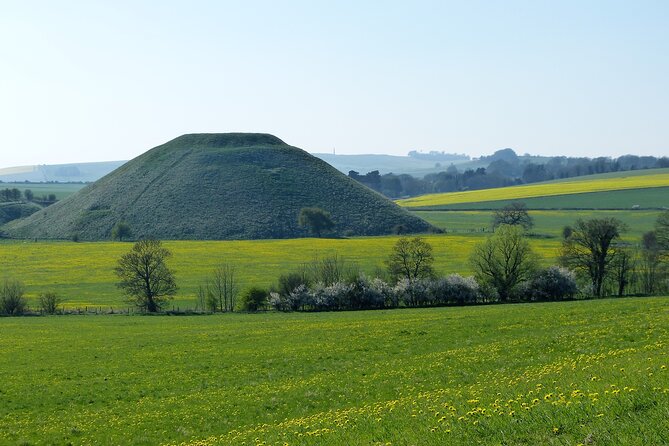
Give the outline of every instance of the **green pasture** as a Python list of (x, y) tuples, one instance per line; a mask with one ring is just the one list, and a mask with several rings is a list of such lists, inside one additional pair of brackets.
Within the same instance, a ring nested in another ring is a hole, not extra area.
[(582, 210), (586, 209), (601, 210), (632, 210), (634, 206), (638, 206), (641, 210), (669, 209), (669, 187), (657, 187), (655, 188), (620, 190), (604, 192), (582, 193), (575, 194), (505, 200), (472, 202), (473, 203), (461, 203), (430, 207), (429, 210), (479, 210), (498, 209), (518, 200), (526, 204), (529, 209), (556, 210)]
[[(267, 286), (277, 281), (278, 276), (316, 258), (336, 254), (370, 274), (385, 267), (384, 263), (397, 239), (397, 236), (342, 239), (305, 239), (238, 241), (167, 241), (164, 245), (174, 253), (168, 264), (174, 269), (179, 289), (173, 304), (181, 309), (195, 307), (197, 286), (203, 283), (217, 265), (226, 262), (236, 267), (242, 288), (254, 285)], [(72, 308), (99, 307), (107, 311), (110, 307), (125, 308), (124, 299), (115, 285), (117, 279), (112, 270), (120, 256), (131, 249), (132, 243), (110, 242), (92, 242), (88, 243), (60, 242), (6, 241), (0, 244), (0, 276), (18, 278), (26, 284), (29, 303), (34, 305), (39, 293), (52, 290), (67, 300), (66, 306)], [(455, 272), (469, 274), (468, 258), (474, 245), (484, 238), (485, 234), (463, 235), (425, 235), (434, 248), (436, 270), (443, 274)], [(559, 243), (558, 239), (532, 240), (534, 247), (547, 264), (554, 259)]]
[[(539, 183), (492, 189), (433, 194), (429, 194), (396, 201), (402, 206), (410, 208), (441, 208), (446, 206), (505, 200), (526, 200), (532, 198), (539, 198), (544, 199), (550, 197), (599, 192), (620, 191), (634, 189), (669, 188), (669, 172), (644, 175), (636, 175), (633, 170), (626, 176), (598, 179), (592, 179), (588, 177), (577, 177), (568, 181)], [(659, 202), (656, 207), (663, 206)], [(603, 206), (595, 206), (599, 209)]]
[(22, 191), (29, 189), (33, 192), (36, 197), (40, 197), (44, 195), (55, 194), (57, 199), (61, 200), (74, 193), (86, 186), (86, 184), (80, 183), (0, 183), (0, 189), (4, 189), (8, 188), (11, 189), (15, 188)]
[[(538, 235), (546, 235), (554, 237), (561, 237), (563, 228), (568, 225), (573, 225), (577, 218), (587, 219), (612, 217), (619, 219), (627, 225), (630, 230), (622, 236), (627, 240), (638, 243), (643, 233), (652, 230), (660, 211), (615, 211), (596, 211), (592, 210), (574, 211), (533, 210), (529, 212), (535, 224), (531, 232)], [(481, 211), (415, 211), (414, 213), (434, 225), (448, 232), (464, 233), (491, 232), (491, 223), (494, 211)]]
[(67, 316), (0, 319), (3, 347), (0, 351), (0, 445), (68, 444), (75, 445), (346, 445), (475, 445), (657, 445), (669, 443), (669, 299), (664, 297), (554, 303), (308, 314), (233, 314), (213, 316)]

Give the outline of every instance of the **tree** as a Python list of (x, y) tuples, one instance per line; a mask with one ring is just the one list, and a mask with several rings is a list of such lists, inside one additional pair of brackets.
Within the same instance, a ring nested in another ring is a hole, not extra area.
[(255, 312), (267, 305), (268, 293), (267, 291), (261, 288), (257, 287), (253, 287), (248, 289), (241, 295), (240, 300), (240, 305), (242, 310)]
[(502, 225), (518, 225), (522, 227), (526, 230), (529, 230), (533, 225), (533, 219), (529, 214), (525, 203), (519, 202), (514, 202), (495, 211), (493, 218), (492, 225), (494, 229)]
[(8, 280), (6, 278), (0, 290), (0, 313), (8, 315), (19, 315), (27, 311), (27, 304), (25, 298), (23, 297), (25, 290), (24, 284), (16, 280)]
[(619, 240), (621, 234), (626, 228), (622, 222), (614, 218), (603, 218), (586, 220), (578, 219), (573, 228), (573, 232), (569, 238), (563, 241), (560, 257), (561, 264), (586, 273), (591, 282), (593, 293), (597, 298), (602, 296), (602, 286), (617, 252), (615, 242)]
[(149, 312), (158, 312), (176, 292), (177, 288), (172, 271), (168, 268), (165, 262), (171, 255), (170, 251), (163, 247), (160, 241), (151, 239), (136, 241), (131, 251), (120, 258), (114, 271), (121, 281), (116, 285), (124, 290), (129, 300), (134, 303), (137, 307)]
[(29, 189), (25, 189), (24, 192), (24, 196), (26, 200), (30, 202), (31, 201), (33, 200), (34, 196), (33, 192)]
[(318, 237), (320, 237), (323, 231), (331, 230), (334, 226), (334, 224), (329, 213), (318, 207), (307, 207), (301, 209), (298, 218), (298, 224), (302, 227), (308, 227), (310, 231)]
[(40, 309), (43, 313), (48, 314), (54, 314), (58, 311), (58, 307), (63, 301), (56, 293), (52, 292), (41, 293), (39, 297)]
[(669, 211), (666, 211), (658, 216), (655, 226), (655, 232), (658, 245), (662, 251), (669, 254)]
[(220, 312), (234, 311), (235, 303), (239, 286), (236, 273), (234, 266), (227, 264), (222, 264), (214, 270), (211, 286), (213, 295), (217, 303), (217, 307)]
[(634, 276), (634, 272), (636, 268), (636, 263), (634, 258), (629, 249), (619, 249), (615, 259), (614, 260), (611, 265), (613, 278), (615, 284), (617, 288), (617, 296), (620, 297), (624, 296), (625, 290), (630, 284)]
[(523, 234), (522, 227), (502, 224), (494, 234), (476, 246), (470, 258), (470, 262), (479, 283), (487, 285), (495, 290), (498, 294), (500, 301), (505, 302), (512, 298), (518, 285), (531, 277), (535, 268), (536, 258)]
[(655, 231), (650, 231), (643, 234), (642, 238), (640, 254), (640, 264), (639, 271), (641, 279), (641, 283), (642, 289), (645, 294), (654, 294), (658, 289), (662, 272), (661, 267), (661, 249), (658, 243)]
[(113, 240), (117, 240), (122, 242), (125, 239), (132, 237), (132, 231), (129, 225), (124, 221), (119, 221), (114, 225), (112, 229), (111, 234)]
[(433, 268), (434, 258), (432, 252), (432, 246), (420, 237), (409, 238), (401, 237), (394, 246), (393, 250), (386, 263), (389, 273), (394, 280), (407, 279), (410, 283), (418, 279), (431, 277), (433, 274)]

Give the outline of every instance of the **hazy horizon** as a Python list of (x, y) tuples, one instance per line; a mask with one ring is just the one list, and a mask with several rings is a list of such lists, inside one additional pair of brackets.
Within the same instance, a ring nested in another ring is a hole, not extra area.
[(8, 2), (0, 6), (0, 51), (5, 67), (0, 74), (0, 167), (131, 159), (184, 133), (245, 131), (272, 133), (287, 143), (315, 153), (404, 155), (410, 150), (460, 152), (476, 158), (510, 146), (519, 154), (615, 157), (626, 154), (662, 156), (669, 154), (669, 90), (666, 80), (669, 76), (669, 4), (661, 1), (623, 2), (608, 1), (547, 3), (523, 1), (499, 2), (339, 2), (335, 4), (311, 2), (218, 2), (196, 1), (183, 4), (160, 2), (67, 2)]

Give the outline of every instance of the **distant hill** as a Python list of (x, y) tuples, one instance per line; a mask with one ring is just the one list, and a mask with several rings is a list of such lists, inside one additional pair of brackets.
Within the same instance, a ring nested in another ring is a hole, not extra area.
[(122, 220), (129, 224), (136, 237), (154, 237), (162, 239), (241, 239), (286, 238), (305, 236), (308, 232), (297, 224), (298, 213), (302, 207), (318, 206), (331, 213), (338, 234), (353, 235), (378, 235), (391, 233), (396, 225), (403, 225), (406, 232), (423, 232), (432, 229), (429, 224), (338, 171), (323, 161), (268, 134), (185, 134), (128, 162), (110, 174), (59, 202), (25, 219), (11, 222), (2, 228), (9, 237), (24, 238), (99, 240), (108, 239), (113, 225)]
[(63, 183), (70, 182), (92, 182), (97, 180), (124, 164), (126, 161), (111, 161), (107, 162), (75, 163), (69, 164), (47, 165), (23, 166), (4, 168), (0, 168), (0, 181), (5, 182), (59, 182)]
[(349, 155), (321, 153), (314, 153), (313, 155), (325, 161), (345, 174), (352, 170), (362, 174), (376, 170), (382, 175), (390, 173), (399, 174), (407, 174), (418, 177), (422, 177), (427, 174), (445, 171), (451, 164), (455, 165), (460, 170), (487, 166), (487, 163), (482, 164), (475, 160), (459, 159), (450, 161), (438, 160), (424, 159), (408, 156), (402, 156), (371, 154), (363, 155)]

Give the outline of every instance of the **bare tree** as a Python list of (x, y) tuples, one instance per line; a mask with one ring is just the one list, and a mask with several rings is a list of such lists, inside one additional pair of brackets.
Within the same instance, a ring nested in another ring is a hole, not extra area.
[(432, 246), (420, 237), (408, 238), (402, 237), (396, 243), (390, 256), (386, 262), (391, 277), (395, 280), (405, 278), (411, 283), (418, 279), (429, 277), (433, 276), (433, 267), (434, 259), (432, 251)]
[(639, 270), (642, 289), (645, 294), (653, 294), (658, 291), (660, 280), (662, 273), (661, 261), (662, 257), (661, 249), (658, 243), (657, 237), (655, 231), (650, 231), (643, 234), (640, 253)]
[(237, 295), (239, 290), (239, 286), (236, 273), (234, 266), (227, 264), (222, 264), (214, 270), (212, 282), (211, 283), (212, 291), (218, 303), (218, 310), (221, 312), (234, 311)]
[(527, 230), (529, 230), (534, 224), (532, 217), (529, 214), (525, 203), (519, 202), (514, 202), (495, 211), (493, 218), (492, 225), (494, 229), (502, 225), (520, 226)]
[(171, 256), (171, 252), (162, 246), (161, 241), (148, 239), (136, 242), (130, 252), (122, 256), (119, 260), (115, 272), (121, 281), (116, 285), (124, 291), (130, 301), (140, 308), (150, 312), (158, 312), (176, 293), (177, 288), (172, 271), (166, 265), (165, 261)]
[(505, 302), (511, 299), (518, 285), (530, 278), (535, 269), (536, 257), (524, 236), (521, 226), (502, 225), (496, 232), (474, 248), (470, 261), (476, 277), (480, 283), (488, 285), (497, 291), (500, 301)]
[(657, 243), (659, 247), (665, 254), (669, 255), (669, 210), (662, 213), (657, 219), (655, 226), (655, 232)]
[(620, 239), (620, 235), (626, 228), (622, 222), (614, 218), (603, 218), (586, 220), (578, 219), (573, 228), (573, 232), (569, 238), (563, 241), (560, 258), (562, 264), (569, 267), (582, 271), (590, 278), (594, 295), (598, 297), (602, 296), (602, 288), (604, 281), (617, 254), (616, 242)]
[(634, 272), (636, 268), (636, 263), (631, 251), (626, 248), (620, 248), (612, 264), (612, 270), (614, 282), (617, 288), (617, 295), (620, 297), (624, 296), (626, 290), (633, 282), (634, 276)]
[(8, 315), (20, 315), (28, 310), (27, 303), (24, 297), (25, 288), (22, 282), (15, 280), (11, 280), (5, 279), (3, 284), (0, 288), (0, 313)]

